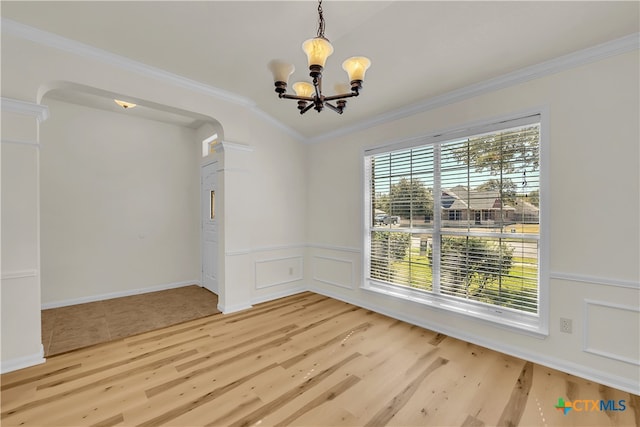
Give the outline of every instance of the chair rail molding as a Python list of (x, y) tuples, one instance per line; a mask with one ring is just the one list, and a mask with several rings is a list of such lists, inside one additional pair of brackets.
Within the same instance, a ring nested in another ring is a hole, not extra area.
[(640, 282), (631, 280), (598, 277), (594, 276), (559, 272), (550, 272), (549, 277), (550, 279), (554, 279), (575, 282), (580, 282), (598, 285), (610, 286), (633, 289), (640, 290)]
[(2, 97), (1, 100), (1, 105), (2, 111), (6, 111), (24, 115), (33, 117), (40, 122), (45, 121), (49, 116), (49, 110), (47, 106), (31, 102)]
[(36, 277), (38, 274), (38, 270), (34, 269), (29, 269), (27, 270), (3, 271), (1, 277), (2, 281), (8, 280), (12, 280), (25, 278)]

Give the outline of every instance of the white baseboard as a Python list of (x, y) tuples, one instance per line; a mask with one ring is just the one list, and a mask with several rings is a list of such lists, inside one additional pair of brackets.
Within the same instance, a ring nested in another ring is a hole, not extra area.
[(450, 336), (457, 339), (484, 347), (570, 374), (624, 391), (638, 395), (640, 391), (640, 384), (628, 378), (617, 376), (589, 367), (574, 363), (570, 361), (553, 357), (522, 351), (522, 349), (474, 335), (470, 335), (442, 324), (429, 323), (417, 318), (375, 304), (350, 297), (322, 288), (311, 286), (307, 290), (343, 301), (420, 327)]
[(217, 307), (223, 314), (229, 314), (252, 308), (254, 304), (270, 301), (307, 291), (309, 289), (305, 286), (299, 286), (262, 295), (252, 298), (250, 302), (228, 306), (219, 303)]
[(70, 299), (51, 302), (46, 303), (42, 303), (41, 308), (46, 309), (61, 307), (110, 299), (135, 295), (171, 289), (194, 285), (201, 286), (200, 280), (188, 281), (178, 282), (128, 290), (101, 294), (90, 296)]
[(296, 286), (296, 287), (283, 290), (252, 298), (251, 303), (253, 305), (289, 296), (308, 291), (308, 288), (305, 286)]
[(44, 349), (42, 345), (38, 353), (7, 360), (0, 361), (0, 373), (4, 374), (5, 373), (33, 366), (44, 363), (46, 360), (44, 357)]
[(223, 314), (229, 314), (245, 310), (252, 308), (252, 304), (238, 304), (234, 305), (226, 306), (220, 303), (217, 306), (218, 310)]

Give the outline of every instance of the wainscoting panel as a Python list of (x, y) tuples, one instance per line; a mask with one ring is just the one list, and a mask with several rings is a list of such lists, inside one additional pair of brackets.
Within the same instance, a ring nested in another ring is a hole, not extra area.
[(312, 259), (312, 268), (313, 280), (351, 290), (354, 289), (355, 269), (354, 263), (352, 260), (333, 257), (315, 255)]
[(586, 299), (585, 304), (584, 351), (593, 354), (640, 366), (640, 338), (637, 334), (628, 332), (635, 330), (629, 326), (640, 324), (640, 309), (637, 307), (615, 304), (609, 302)]
[(303, 280), (303, 256), (287, 256), (258, 260), (255, 261), (255, 289), (261, 289)]

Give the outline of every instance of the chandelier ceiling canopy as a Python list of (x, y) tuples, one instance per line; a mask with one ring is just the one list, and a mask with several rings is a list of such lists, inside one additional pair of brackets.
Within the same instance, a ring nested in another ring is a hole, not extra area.
[(280, 98), (297, 100), (300, 114), (303, 114), (312, 108), (320, 112), (326, 107), (342, 115), (347, 102), (347, 98), (358, 96), (360, 92), (366, 71), (372, 63), (368, 58), (357, 56), (349, 58), (343, 62), (342, 67), (348, 74), (350, 85), (342, 84), (336, 85), (337, 95), (325, 96), (322, 90), (322, 73), (327, 59), (333, 52), (333, 47), (324, 34), (325, 26), (322, 5), (322, 0), (318, 1), (318, 28), (316, 37), (305, 41), (301, 46), (307, 57), (312, 83), (306, 82), (297, 82), (292, 85), (295, 95), (286, 93), (289, 76), (295, 71), (294, 65), (278, 60), (274, 60), (269, 63), (269, 68), (273, 74), (275, 85), (275, 90)]

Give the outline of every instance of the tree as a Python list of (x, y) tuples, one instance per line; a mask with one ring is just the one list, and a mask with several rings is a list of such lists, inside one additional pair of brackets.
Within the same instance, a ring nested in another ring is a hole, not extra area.
[(493, 175), (508, 174), (516, 172), (524, 172), (531, 167), (536, 171), (539, 167), (539, 126), (530, 126), (513, 131), (509, 131), (485, 135), (475, 138), (470, 138), (467, 143), (453, 150), (453, 155), (458, 161), (474, 167), (478, 173), (487, 170)]
[(499, 191), (503, 200), (509, 203), (513, 203), (516, 199), (516, 193), (517, 187), (515, 183), (509, 178), (503, 178), (502, 180), (496, 179), (490, 179), (477, 187), (477, 191)]
[(399, 182), (391, 185), (389, 199), (389, 209), (384, 211), (391, 215), (398, 216), (405, 218), (433, 216), (433, 197), (432, 190), (424, 185), (420, 180), (414, 179), (402, 178)]
[(374, 196), (374, 208), (382, 211), (386, 213), (389, 212), (389, 194), (377, 194), (375, 195)]
[(371, 258), (371, 277), (388, 281), (392, 280), (394, 274), (392, 262), (402, 261), (406, 257), (411, 241), (411, 236), (409, 233), (393, 232), (384, 232), (376, 231), (372, 233)]
[[(498, 243), (477, 237), (442, 237), (441, 250), (441, 280), (443, 288), (443, 292), (479, 301), (502, 305), (504, 300), (500, 286), (499, 281), (501, 275), (507, 275), (512, 265), (513, 249), (504, 243)], [(432, 253), (429, 253), (429, 261), (432, 265)], [(497, 289), (493, 286), (498, 283)]]

